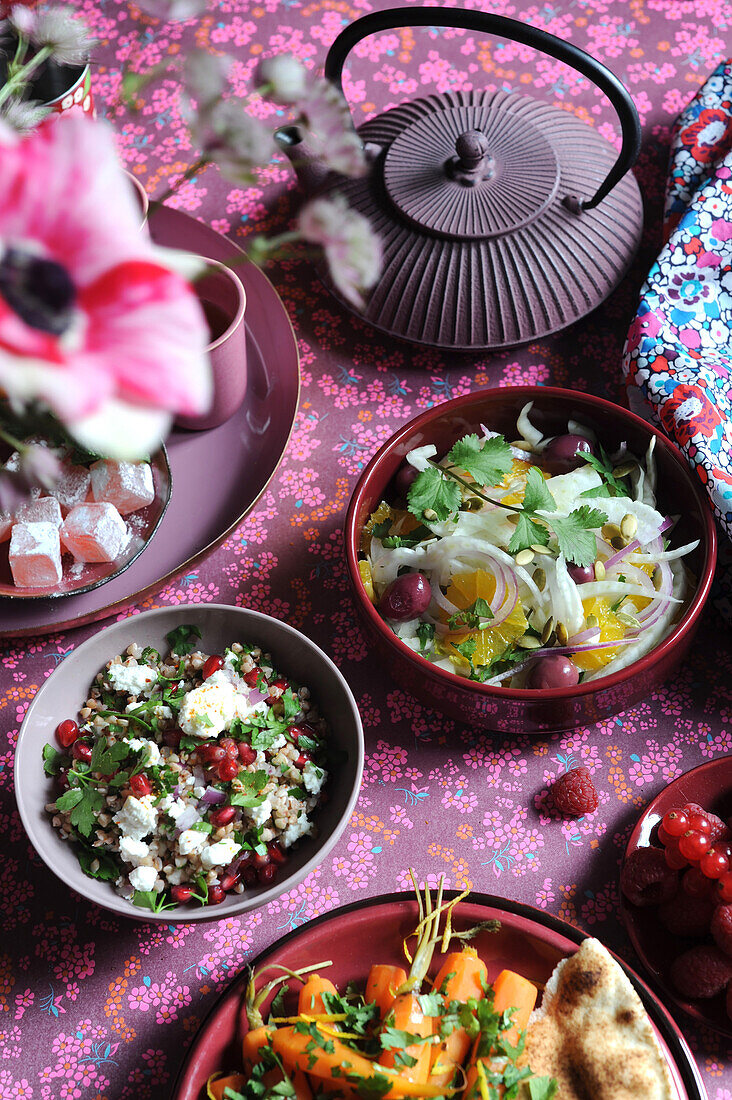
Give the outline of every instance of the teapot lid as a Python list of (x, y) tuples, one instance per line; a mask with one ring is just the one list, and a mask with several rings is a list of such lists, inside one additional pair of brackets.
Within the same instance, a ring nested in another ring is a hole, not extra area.
[(589, 76), (609, 96), (620, 117), (623, 139), (620, 155), (593, 127), (570, 113), (525, 95), (503, 91), (445, 92), (408, 102), (366, 122), (357, 130), (371, 158), (370, 175), (357, 179), (328, 176), (324, 189), (340, 191), (380, 236), (383, 252), (383, 271), (361, 317), (388, 334), (427, 345), (458, 350), (490, 350), (524, 343), (567, 327), (596, 308), (621, 281), (637, 249), (642, 229), (642, 202), (637, 182), (629, 170), (641, 144), (638, 116), (630, 96), (617, 78), (589, 55), (543, 31), (507, 18), (472, 10), (417, 7), (372, 12), (348, 26), (334, 42), (325, 64), (326, 75), (338, 85), (348, 51), (367, 34), (401, 25), (406, 17), (412, 25), (453, 25), (500, 35), (540, 48)]

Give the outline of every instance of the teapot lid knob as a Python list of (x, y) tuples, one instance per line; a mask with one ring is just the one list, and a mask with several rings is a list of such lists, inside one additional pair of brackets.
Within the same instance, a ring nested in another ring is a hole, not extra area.
[(489, 147), (488, 140), (483, 132), (476, 129), (472, 129), (460, 134), (455, 143), (455, 149), (459, 162), (460, 167), (468, 171), (476, 169), (488, 153)]

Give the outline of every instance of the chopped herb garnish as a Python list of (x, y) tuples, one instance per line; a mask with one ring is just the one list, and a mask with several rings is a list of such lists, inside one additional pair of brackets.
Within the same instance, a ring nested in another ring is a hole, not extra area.
[(172, 653), (177, 656), (183, 656), (188, 654), (194, 650), (195, 646), (195, 639), (199, 639), (202, 637), (200, 629), (195, 625), (188, 624), (178, 627), (166, 634), (166, 640)]

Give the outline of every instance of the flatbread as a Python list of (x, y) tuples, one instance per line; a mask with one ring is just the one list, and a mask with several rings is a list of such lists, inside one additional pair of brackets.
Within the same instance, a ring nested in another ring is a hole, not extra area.
[(559, 963), (546, 986), (540, 1008), (533, 1013), (527, 1029), (526, 1046), (519, 1064), (529, 1064), (534, 1074), (556, 1077), (559, 1085), (556, 1100), (676, 1100), (677, 1092), (673, 1085), (666, 1061), (641, 1001), (626, 975), (599, 941), (587, 938), (575, 954)]

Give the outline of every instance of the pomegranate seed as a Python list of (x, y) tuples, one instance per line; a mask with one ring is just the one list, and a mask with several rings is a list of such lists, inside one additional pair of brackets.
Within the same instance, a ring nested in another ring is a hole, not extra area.
[(208, 886), (207, 899), (209, 904), (217, 904), (223, 901), (225, 897), (225, 893), (221, 886), (216, 884)]
[(239, 770), (239, 765), (233, 760), (229, 758), (225, 758), (218, 766), (218, 774), (220, 779), (224, 781), (229, 781), (234, 778), (235, 778)]
[(219, 763), (226, 758), (226, 751), (221, 744), (213, 744), (200, 747), (199, 752), (207, 763)]
[(257, 756), (256, 750), (253, 749), (252, 746), (242, 742), (238, 746), (238, 754), (241, 761), (245, 766), (252, 764), (256, 760)]
[(57, 739), (61, 746), (68, 749), (77, 739), (79, 735), (79, 729), (77, 723), (70, 719), (62, 721), (57, 727), (56, 732)]
[(232, 759), (236, 759), (238, 755), (238, 748), (237, 743), (232, 739), (228, 738), (220, 741), (220, 747), (223, 749), (226, 756)]
[(92, 752), (92, 748), (86, 741), (75, 740), (71, 748), (71, 755), (78, 760), (88, 762), (91, 760)]
[(130, 788), (138, 798), (144, 797), (152, 793), (152, 786), (147, 776), (143, 774), (138, 774), (130, 777), (129, 782)]
[(192, 888), (189, 886), (180, 884), (182, 885), (173, 885), (171, 888), (171, 895), (173, 900), (179, 904), (184, 904), (190, 901), (192, 896)]
[(306, 723), (290, 726), (287, 731), (293, 739), (295, 743), (303, 736), (313, 739), (317, 736), (313, 727)]
[(711, 847), (711, 841), (708, 834), (692, 830), (688, 830), (679, 840), (679, 855), (683, 856), (689, 861), (698, 861)]
[(67, 771), (65, 769), (61, 769), (57, 775), (57, 780), (59, 787), (63, 790), (67, 790), (69, 787), (69, 780)]
[(169, 747), (174, 748), (178, 748), (182, 734), (182, 731), (176, 729), (165, 731), (162, 735), (163, 743)]
[(709, 850), (700, 860), (699, 865), (700, 872), (708, 879), (713, 880), (718, 880), (730, 870), (730, 863), (727, 855), (716, 847)]
[(692, 813), (688, 815), (688, 830), (703, 834), (707, 834), (711, 833), (712, 829), (711, 823), (706, 815), (698, 813)]
[(209, 822), (217, 828), (222, 827), (231, 822), (234, 818), (236, 814), (236, 809), (232, 806), (225, 806), (212, 810), (209, 814)]
[(260, 884), (265, 885), (271, 883), (277, 874), (278, 869), (276, 864), (270, 863), (259, 868), (257, 875)]
[(205, 681), (217, 671), (224, 667), (224, 659), (219, 655), (211, 655), (205, 662), (202, 667), (202, 675)]
[(225, 874), (222, 878), (220, 883), (221, 889), (225, 892), (229, 891), (237, 884), (239, 876), (232, 874)]
[(727, 872), (726, 874), (722, 875), (717, 884), (718, 893), (721, 900), (726, 903), (732, 902), (732, 872)]
[(295, 762), (295, 767), (300, 770), (302, 770), (308, 762), (312, 759), (309, 754), (305, 753), (301, 753), (298, 757)]
[(265, 866), (269, 865), (271, 861), (269, 854), (263, 854), (255, 852), (253, 855), (253, 862), (256, 867), (260, 869)]
[(282, 850), (277, 842), (273, 841), (268, 844), (267, 850), (270, 860), (276, 864), (280, 865), (286, 862), (287, 858), (286, 854)]
[(255, 667), (251, 670), (243, 675), (242, 677), (249, 688), (256, 688), (257, 686), (258, 680), (266, 686), (268, 682), (259, 669)]
[[(670, 836), (677, 838), (681, 836), (691, 828), (686, 814), (681, 810), (671, 810), (665, 814), (660, 827)], [(659, 829), (659, 836), (661, 835)]]
[(254, 886), (257, 882), (257, 872), (253, 865), (249, 865), (242, 868), (240, 874), (241, 880), (245, 886), (250, 887)]

